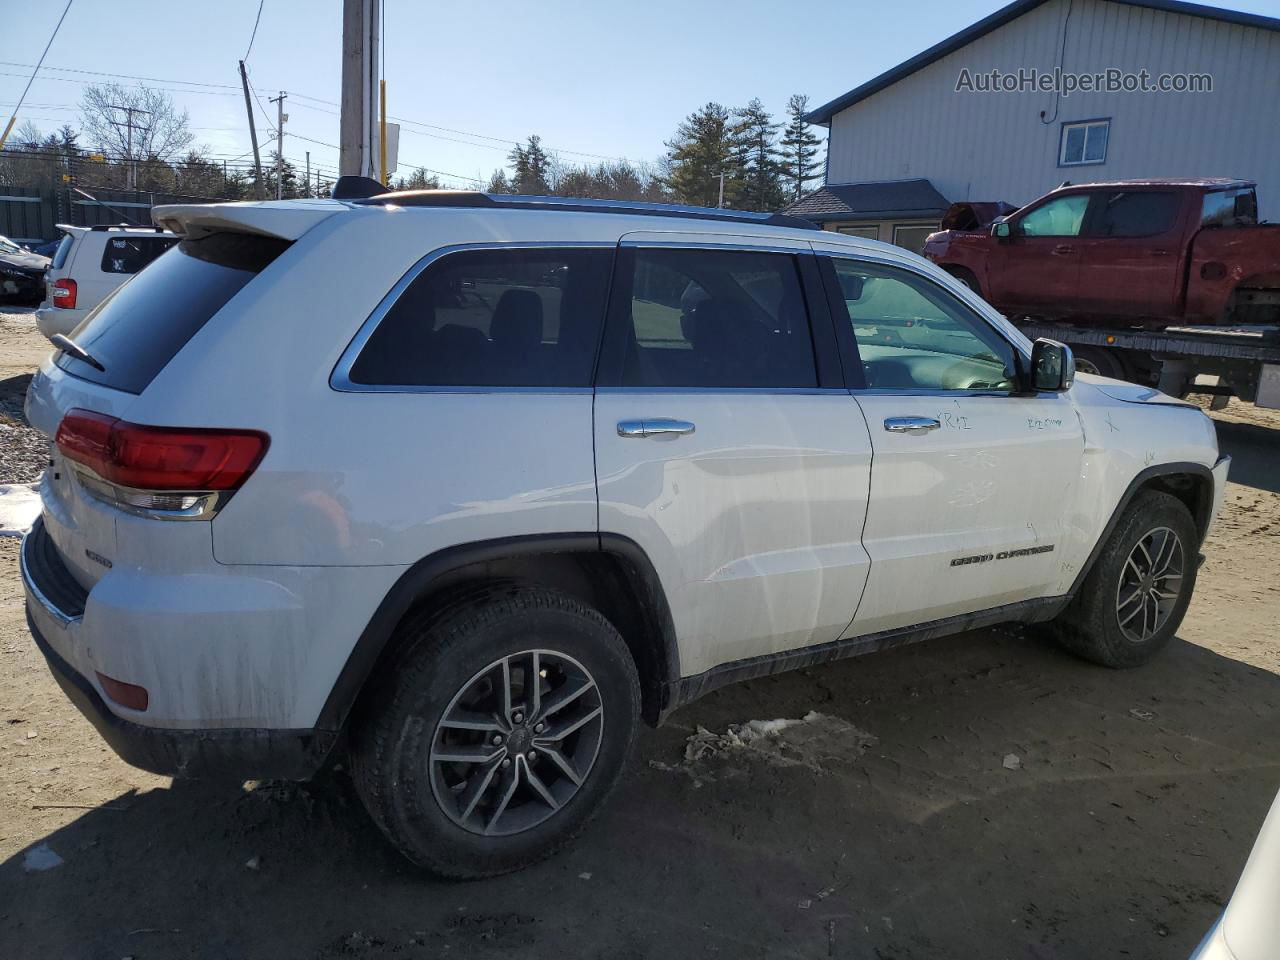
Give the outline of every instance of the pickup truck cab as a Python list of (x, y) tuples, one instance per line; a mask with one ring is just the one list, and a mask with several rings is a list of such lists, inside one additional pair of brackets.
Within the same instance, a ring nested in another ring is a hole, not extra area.
[(1063, 186), (979, 230), (946, 230), (929, 236), (923, 254), (978, 292), (1012, 320), (1027, 317), (1078, 324), (1118, 324), (1151, 328), (1195, 324), (1259, 324), (1280, 322), (1280, 225), (1258, 224), (1255, 183), (1249, 181), (1221, 179), (1152, 179)]

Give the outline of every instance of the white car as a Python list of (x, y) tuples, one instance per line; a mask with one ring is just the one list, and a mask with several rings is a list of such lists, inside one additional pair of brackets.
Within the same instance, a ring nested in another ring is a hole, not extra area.
[(47, 337), (70, 334), (88, 314), (122, 284), (176, 243), (178, 238), (169, 232), (153, 228), (110, 225), (87, 227), (58, 224), (63, 235), (45, 275), (45, 298), (36, 311), (37, 328)]
[[(1201, 542), (1222, 498), (1228, 465), (1201, 410), (1134, 384), (1074, 375), (1067, 347), (1027, 340), (982, 300), (936, 267), (897, 247), (803, 228), (785, 216), (430, 190), (350, 199), (158, 207), (156, 221), (185, 239), (104, 305), (35, 375), (27, 399), (28, 420), (57, 443), (41, 487), (45, 510), (21, 551), (32, 633), (64, 689), (126, 761), (166, 775), (305, 778), (347, 748), (361, 794), (384, 833), (411, 860), (448, 876), (481, 876), (514, 869), (549, 853), (578, 831), (617, 781), (639, 719), (653, 723), (722, 684), (1005, 621), (1047, 622), (1070, 649), (1108, 667), (1136, 666), (1169, 642), (1192, 596)], [(861, 301), (892, 300), (895, 287), (915, 293), (922, 323), (909, 344), (880, 338)]]
[(1278, 796), (1265, 820), (1236, 888), (1225, 910), (1192, 955), (1191, 960), (1274, 960), (1280, 940), (1280, 912), (1276, 909), (1280, 901), (1280, 796)]

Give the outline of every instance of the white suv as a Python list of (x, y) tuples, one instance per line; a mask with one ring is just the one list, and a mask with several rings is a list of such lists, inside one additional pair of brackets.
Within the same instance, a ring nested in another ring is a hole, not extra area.
[(97, 306), (122, 284), (176, 243), (177, 237), (166, 231), (153, 228), (110, 225), (87, 227), (59, 224), (58, 229), (64, 233), (45, 275), (45, 299), (36, 312), (37, 328), (47, 337), (69, 334)]
[[(981, 299), (939, 269), (896, 247), (808, 229), (779, 216), (552, 199), (425, 191), (350, 199), (159, 207), (156, 220), (185, 239), (110, 300), (33, 378), (26, 413), (56, 444), (42, 487), (45, 511), (21, 551), (32, 633), (64, 689), (126, 761), (166, 775), (306, 778), (342, 749), (374, 820), (409, 859), (448, 876), (482, 876), (516, 868), (548, 853), (580, 829), (617, 780), (639, 719), (653, 723), (719, 685), (1003, 621), (1046, 622), (1072, 651), (1111, 667), (1138, 665), (1169, 641), (1191, 599), (1201, 542), (1220, 501), (1228, 465), (1201, 410), (1136, 385), (1073, 375), (1069, 350), (1044, 340), (1032, 345)], [(876, 303), (915, 311), (910, 343), (876, 328)]]

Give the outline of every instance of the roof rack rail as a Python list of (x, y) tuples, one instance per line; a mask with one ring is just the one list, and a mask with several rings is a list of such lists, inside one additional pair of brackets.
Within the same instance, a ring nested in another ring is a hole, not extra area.
[(427, 190), (367, 193), (357, 194), (358, 190), (383, 190), (382, 185), (366, 178), (342, 177), (334, 189), (334, 197), (363, 205), (414, 207), (520, 209), (527, 210), (627, 214), (756, 224), (812, 230), (821, 228), (813, 222), (784, 214), (656, 203), (535, 195), (491, 194), (478, 191), (454, 190)]

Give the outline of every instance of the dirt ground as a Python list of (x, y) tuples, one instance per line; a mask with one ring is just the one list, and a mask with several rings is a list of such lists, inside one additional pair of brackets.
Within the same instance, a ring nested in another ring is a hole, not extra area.
[[(728, 688), (676, 713), (667, 727), (644, 733), (616, 798), (575, 845), (545, 865), (493, 881), (449, 885), (419, 874), (380, 839), (341, 771), (306, 785), (171, 782), (124, 766), (61, 695), (26, 633), (13, 539), (0, 539), (0, 957), (134, 958), (773, 957), (909, 960), (913, 958), (1186, 958), (1226, 902), (1280, 779), (1280, 415), (1234, 404), (1216, 415), (1223, 449), (1235, 456), (1232, 480), (1190, 613), (1172, 647), (1146, 668), (1118, 673), (1090, 666), (1017, 629), (986, 630)], [(745, 721), (804, 717), (821, 715), (786, 731), (795, 738), (758, 750), (723, 737), (696, 735), (690, 762), (685, 743), (701, 726), (715, 735)], [(0, 324), (0, 382), (23, 375), (43, 348), (17, 322)]]

